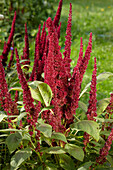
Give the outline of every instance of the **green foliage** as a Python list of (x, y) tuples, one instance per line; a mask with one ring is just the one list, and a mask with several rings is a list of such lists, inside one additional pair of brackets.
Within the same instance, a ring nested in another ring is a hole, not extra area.
[(76, 123), (71, 124), (71, 128), (77, 130), (78, 131), (82, 131), (86, 132), (90, 135), (94, 137), (98, 142), (99, 138), (99, 126), (96, 122), (89, 120), (81, 120), (83, 121), (79, 121)]
[(51, 139), (60, 140), (66, 143), (67, 143), (67, 140), (64, 134), (57, 132), (53, 132), (51, 138)]
[(68, 169), (73, 170), (75, 169), (75, 165), (74, 162), (71, 157), (65, 154), (61, 154), (59, 155), (60, 161), (59, 159), (60, 165), (64, 170), (70, 170)]
[(98, 101), (97, 104), (97, 113), (98, 115), (103, 113), (109, 104), (110, 100), (109, 98), (105, 98), (103, 99)]
[(13, 153), (19, 145), (22, 139), (22, 135), (18, 132), (17, 132), (13, 134), (11, 134), (9, 135), (6, 140), (6, 143), (11, 154), (12, 153)]
[(76, 159), (82, 161), (83, 161), (84, 157), (84, 153), (81, 147), (78, 146), (73, 144), (66, 144), (65, 147), (66, 151), (72, 156)]
[(51, 125), (50, 125), (43, 123), (45, 124), (39, 124), (41, 125), (37, 126), (37, 129), (42, 133), (43, 133), (44, 136), (50, 138), (52, 134), (52, 129)]
[(61, 154), (66, 153), (64, 149), (58, 146), (54, 146), (56, 147), (51, 147), (43, 151), (49, 154)]
[[(113, 73), (109, 72), (105, 72), (100, 74), (97, 76), (97, 83), (99, 83), (103, 81), (108, 79), (108, 78), (113, 76)], [(88, 83), (82, 92), (81, 91), (80, 97), (87, 91), (91, 84), (91, 83), (92, 82)]]
[(12, 16), (13, 18), (14, 11), (17, 11), (17, 15), (16, 30), (15, 38), (19, 40), (19, 39), (22, 40), (21, 38), (24, 37), (21, 35), (24, 35), (24, 24), (27, 23), (28, 23), (28, 27), (30, 31), (30, 35), (32, 36), (36, 35), (39, 24), (46, 20), (49, 16), (50, 15), (52, 15), (53, 11), (53, 1), (51, 0), (28, 0), (7, 0), (2, 0), (4, 1), (0, 1), (0, 6), (1, 6), (0, 10), (0, 14), (3, 14), (4, 16), (4, 20), (0, 21), (1, 22), (0, 27), (1, 31), (0, 35), (0, 39), (3, 38), (5, 38), (1, 40), (4, 40), (7, 36), (10, 29), (10, 25), (12, 21)]
[(0, 112), (0, 122), (6, 117), (8, 116), (6, 115), (5, 114), (5, 113), (1, 111)]
[(10, 166), (11, 164), (11, 170), (17, 170), (22, 163), (32, 155), (32, 151), (31, 148), (27, 147), (29, 148), (22, 149), (16, 152), (15, 154), (11, 159)]
[(76, 170), (85, 170), (89, 169), (89, 168), (92, 164), (92, 162), (90, 161), (88, 162), (87, 162), (81, 165), (81, 167)]
[(34, 99), (40, 101), (40, 102), (46, 104), (44, 105), (49, 106), (52, 98), (52, 92), (51, 88), (47, 84), (40, 81), (34, 81), (30, 83), (29, 81), (29, 86), (31, 93), (31, 94), (33, 98)]

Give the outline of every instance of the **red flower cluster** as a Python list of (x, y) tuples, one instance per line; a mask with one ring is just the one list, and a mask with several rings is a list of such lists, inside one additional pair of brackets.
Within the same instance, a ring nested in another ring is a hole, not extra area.
[(79, 67), (80, 73), (80, 80), (82, 84), (82, 82), (83, 76), (87, 68), (90, 57), (92, 50), (92, 33), (90, 33), (90, 36), (88, 46), (86, 50), (85, 55), (81, 62), (80, 69)]
[(30, 64), (29, 53), (29, 45), (28, 34), (27, 29), (27, 25), (25, 22), (25, 46), (23, 50), (23, 56), (21, 56), (22, 61), (23, 60), (28, 60), (22, 63), (25, 65), (29, 64), (28, 65)]
[(96, 74), (97, 70), (96, 63), (96, 57), (94, 60), (94, 69), (92, 77), (91, 85), (90, 88), (91, 88), (90, 95), (89, 104), (87, 114), (86, 112), (88, 120), (96, 120), (93, 118), (97, 116), (96, 109), (97, 111), (96, 105), (97, 101), (96, 96), (96, 90), (97, 92), (96, 87)]
[(70, 64), (72, 60), (70, 59), (71, 49), (71, 35), (72, 37), (71, 33), (71, 29), (72, 23), (71, 25), (72, 19), (72, 4), (70, 4), (70, 8), (68, 21), (66, 33), (67, 35), (64, 37), (66, 38), (65, 45), (65, 52), (63, 53), (64, 55), (64, 59), (65, 71), (67, 75), (67, 78), (70, 78), (71, 77), (70, 70)]
[(112, 116), (113, 110), (113, 93), (111, 93), (110, 98), (110, 102), (106, 109), (107, 113), (111, 114)]
[(7, 83), (5, 79), (5, 74), (2, 62), (1, 58), (0, 60), (0, 99), (1, 105), (4, 109), (6, 111), (7, 115), (18, 115), (19, 113), (19, 111), (18, 111), (16, 103), (13, 101), (12, 102), (11, 95), (8, 91), (8, 88)]
[(6, 66), (7, 58), (8, 54), (10, 50), (11, 44), (12, 43), (15, 29), (16, 13), (17, 12), (15, 12), (12, 24), (10, 35), (9, 34), (8, 42), (4, 44), (4, 48), (1, 56), (0, 57), (2, 60), (3, 66)]
[[(90, 55), (92, 47), (92, 34), (91, 32), (89, 42), (84, 58), (82, 58), (83, 54), (83, 48), (82, 37), (81, 40), (81, 44), (79, 58), (77, 64), (77, 65), (74, 69), (73, 73), (71, 78), (70, 70), (70, 66), (71, 58), (70, 60), (71, 46), (71, 30), (72, 10), (72, 6), (70, 3), (70, 8), (68, 22), (66, 33), (65, 50), (64, 55), (64, 59), (62, 58), (62, 54), (60, 53), (59, 40), (58, 27), (59, 29), (60, 25), (57, 27), (54, 26), (54, 21), (51, 20), (51, 18), (48, 18), (46, 22), (46, 27), (47, 25), (48, 31), (47, 42), (48, 48), (47, 52), (45, 56), (44, 67), (44, 80), (51, 88), (54, 95), (53, 100), (52, 98), (52, 103), (54, 106), (54, 116), (49, 112), (50, 113), (47, 112), (43, 113), (43, 118), (44, 118), (52, 125), (54, 129), (60, 131), (60, 126), (65, 124), (66, 123), (69, 124), (73, 121), (73, 114), (76, 114), (76, 110), (78, 106), (79, 97), (81, 86), (82, 79), (87, 67), (89, 59), (90, 59)], [(64, 124), (58, 123), (63, 121), (62, 120), (62, 119), (66, 121), (63, 122), (65, 122)], [(55, 119), (56, 121), (52, 120)]]
[(11, 55), (8, 66), (8, 69), (10, 69), (13, 63), (14, 55), (14, 43), (13, 41), (12, 48)]
[(46, 35), (45, 26), (45, 22), (44, 22), (42, 30), (42, 34), (41, 31), (41, 25), (39, 25), (38, 34), (37, 32), (35, 47), (35, 52), (34, 56), (35, 54), (33, 69), (29, 79), (29, 81), (38, 80), (42, 80), (41, 74), (43, 73), (44, 65), (44, 57), (45, 59), (44, 55), (46, 40)]
[(106, 157), (108, 154), (109, 150), (110, 150), (113, 139), (113, 127), (111, 131), (111, 132), (106, 142), (105, 143), (104, 147), (101, 149), (100, 150), (100, 155), (96, 160), (97, 163), (102, 164), (106, 161)]
[[(94, 60), (94, 69), (92, 77), (91, 86), (90, 85), (91, 91), (89, 92), (90, 94), (90, 96), (88, 109), (86, 113), (88, 121), (89, 120), (94, 120), (95, 121), (94, 117), (98, 116), (97, 115), (96, 110), (97, 110), (96, 105), (97, 101), (96, 96), (96, 90), (97, 92), (96, 87), (96, 74), (97, 70), (96, 63), (96, 57)], [(84, 133), (84, 146), (88, 145), (86, 144), (89, 143), (89, 135), (86, 133)]]
[[(25, 107), (26, 112), (28, 112), (27, 117), (27, 121), (29, 125), (29, 131), (30, 129), (29, 133), (32, 137), (33, 133), (33, 129), (34, 127), (37, 132), (36, 137), (37, 140), (39, 140), (40, 133), (39, 132), (36, 128), (36, 124), (39, 114), (41, 106), (40, 102), (39, 101), (38, 105), (34, 106), (33, 101), (34, 101), (32, 97), (31, 96), (30, 90), (27, 84), (26, 78), (25, 77), (22, 71), (21, 66), (19, 61), (19, 57), (18, 54), (17, 49), (15, 49), (17, 65), (17, 69), (18, 77), (20, 81), (21, 86), (23, 90), (23, 103), (25, 104), (24, 108)], [(37, 146), (38, 146), (37, 150), (38, 149), (39, 150), (39, 141)]]
[(53, 21), (54, 26), (57, 27), (58, 27), (58, 24), (60, 19), (62, 7), (62, 4), (63, 0), (60, 0), (57, 12)]
[(34, 107), (33, 101), (34, 101), (32, 97), (31, 96), (30, 90), (27, 84), (27, 82), (22, 71), (19, 61), (19, 58), (18, 53), (16, 48), (15, 51), (16, 55), (17, 67), (17, 71), (21, 86), (22, 86), (23, 92), (23, 99), (25, 106), (26, 113), (27, 112), (31, 113), (31, 116), (34, 112), (32, 114), (31, 110), (35, 108)]

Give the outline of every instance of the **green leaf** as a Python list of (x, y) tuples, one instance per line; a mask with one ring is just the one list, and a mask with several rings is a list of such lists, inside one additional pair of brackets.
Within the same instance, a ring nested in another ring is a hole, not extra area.
[(59, 157), (60, 158), (59, 162), (61, 167), (65, 170), (74, 170), (75, 168), (75, 164), (71, 158), (71, 157), (65, 154), (60, 154)]
[(79, 101), (79, 106), (86, 114), (87, 110), (87, 105), (81, 101)]
[[(112, 76), (113, 76), (113, 73), (109, 72), (105, 72), (101, 73), (101, 74), (97, 76), (97, 83), (98, 83), (107, 79)], [(90, 84), (89, 82), (81, 93), (79, 97), (79, 98), (87, 91), (91, 84), (91, 81)]]
[(8, 116), (6, 115), (5, 115), (3, 111), (0, 111), (0, 122), (6, 117)]
[(41, 167), (37, 167), (37, 170), (42, 170), (43, 169), (43, 165), (39, 166)]
[(105, 98), (103, 99), (98, 101), (97, 104), (97, 114), (99, 115), (103, 113), (109, 104), (110, 100), (110, 98)]
[(80, 99), (82, 95), (87, 91), (91, 84), (91, 81), (90, 84), (89, 82), (81, 93), (79, 97)]
[(31, 137), (30, 137), (29, 133), (25, 133), (22, 138), (22, 140), (26, 140), (31, 141)]
[(51, 137), (52, 131), (52, 126), (48, 124), (42, 124), (36, 127), (38, 130), (42, 132), (45, 137)]
[(50, 162), (48, 162), (48, 159), (45, 163), (46, 167), (45, 168), (44, 167), (40, 170), (44, 169), (43, 168), (45, 169), (43, 170), (58, 170), (58, 166), (57, 165)]
[(87, 162), (81, 165), (81, 167), (76, 170), (88, 170), (90, 166), (91, 166), (93, 162), (89, 161), (90, 162)]
[(26, 59), (23, 59), (25, 60), (21, 60), (20, 63), (22, 63), (30, 60)]
[(51, 105), (51, 106), (44, 107), (40, 112), (39, 115), (44, 111), (53, 109), (55, 107)]
[(29, 87), (31, 92), (32, 97), (37, 100), (41, 102), (42, 103), (43, 103), (47, 106), (49, 106), (52, 98), (52, 91), (49, 85), (40, 81), (34, 81), (29, 83)]
[(44, 120), (41, 118), (39, 118), (38, 121), (39, 124), (45, 124), (45, 120)]
[(51, 147), (43, 151), (44, 152), (51, 154), (61, 154), (66, 153), (64, 149), (58, 146), (54, 147)]
[(9, 92), (13, 90), (16, 91), (24, 92), (22, 91), (24, 90), (20, 87), (12, 87), (14, 88), (10, 88), (9, 91)]
[(28, 147), (28, 148), (23, 149), (16, 152), (15, 154), (11, 159), (10, 166), (11, 164), (11, 170), (17, 170), (21, 164), (22, 163), (32, 155), (32, 151), (31, 148)]
[(112, 169), (113, 167), (113, 157), (111, 157), (108, 153), (107, 158), (107, 159), (111, 165)]
[(15, 131), (19, 132), (22, 132), (22, 130), (14, 129), (1, 129), (0, 132), (15, 132), (13, 131), (17, 132)]
[(24, 112), (22, 113), (17, 117), (17, 121), (19, 121), (28, 114), (26, 113), (28, 112)]
[(105, 131), (100, 131), (100, 135), (104, 135), (109, 136), (110, 135), (110, 131), (104, 130)]
[(4, 137), (8, 136), (8, 134), (4, 134), (0, 135), (1, 138)]
[(51, 139), (55, 139), (63, 141), (66, 143), (67, 143), (67, 140), (64, 134), (57, 132), (53, 132), (51, 138)]
[(24, 69), (24, 67), (28, 67), (31, 68), (29, 67), (33, 68), (29, 65), (27, 64), (26, 65), (22, 65), (21, 68), (22, 69)]
[(113, 76), (113, 73), (109, 72), (104, 72), (100, 74), (97, 76), (97, 82), (100, 82), (105, 80), (112, 76)]
[(106, 122), (112, 123), (113, 121), (113, 119), (106, 119), (102, 118), (94, 117), (95, 119), (103, 123), (108, 123)]
[[(17, 116), (18, 117), (13, 120), (11, 122), (17, 122), (18, 125), (20, 120), (27, 115), (27, 112), (23, 112), (23, 113), (21, 113), (19, 116)], [(18, 122), (17, 121), (18, 121)]]
[(17, 101), (17, 104), (22, 105), (23, 105), (23, 101)]
[(70, 127), (73, 129), (75, 129), (79, 131), (83, 131), (88, 133), (90, 135), (94, 137), (94, 140), (95, 138), (98, 142), (99, 138), (99, 126), (95, 121), (89, 120), (83, 120), (76, 123), (73, 123)]
[(6, 77), (7, 75), (10, 79), (12, 77), (10, 76), (14, 76), (12, 75), (18, 72), (16, 70), (12, 70), (14, 71), (9, 71), (11, 72), (7, 73)]
[(9, 135), (6, 140), (6, 143), (10, 152), (10, 153), (14, 152), (19, 145), (22, 139), (22, 136), (19, 132), (15, 132), (17, 133), (11, 134)]
[(83, 161), (84, 157), (84, 153), (82, 149), (78, 146), (73, 144), (66, 144), (65, 147), (66, 151), (72, 156), (76, 159), (82, 161)]

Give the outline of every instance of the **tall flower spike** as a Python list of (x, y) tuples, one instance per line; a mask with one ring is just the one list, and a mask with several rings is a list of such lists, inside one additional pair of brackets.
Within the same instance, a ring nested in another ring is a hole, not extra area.
[(50, 37), (55, 30), (55, 27), (51, 18), (49, 17), (46, 22), (46, 26), (48, 29), (48, 36), (50, 39)]
[(5, 72), (2, 64), (2, 60), (0, 58), (0, 101), (2, 105), (2, 107), (4, 107), (3, 104), (4, 106), (4, 101), (3, 97), (5, 97), (5, 93), (6, 95), (8, 91), (8, 87), (5, 79)]
[(42, 62), (42, 65), (44, 69), (44, 56), (43, 58), (46, 46), (46, 38), (47, 40), (46, 35), (46, 30), (44, 33), (43, 39), (41, 40), (42, 42), (40, 53), (41, 58)]
[[(53, 108), (54, 114), (54, 116), (50, 115), (48, 118), (49, 123), (53, 126), (54, 130), (55, 130), (59, 131), (61, 127), (61, 118), (63, 114), (61, 110), (61, 106), (62, 106), (67, 103), (66, 102), (67, 91), (66, 87), (65, 70), (64, 68), (62, 56), (60, 52), (60, 47), (58, 43), (58, 36), (56, 30), (51, 34), (51, 36), (49, 38), (49, 48), (48, 55), (46, 59), (46, 68), (44, 68), (44, 76), (47, 76), (45, 77), (44, 78), (46, 83), (51, 87), (54, 97), (53, 101), (52, 99), (52, 103), (54, 106), (54, 110)], [(55, 120), (57, 121), (54, 121)]]
[(58, 27), (58, 24), (60, 19), (62, 7), (62, 4), (63, 0), (60, 0), (58, 8), (56, 14), (54, 18), (53, 23), (55, 27)]
[(40, 37), (41, 25), (40, 23), (38, 30), (37, 37), (36, 35), (35, 48), (35, 59), (36, 57), (39, 61), (40, 57), (40, 46), (41, 48)]
[[(5, 57), (5, 53), (4, 55), (3, 57), (3, 52), (4, 54), (6, 50), (6, 42), (5, 40), (4, 45), (2, 55), (1, 54), (0, 59), (2, 59), (3, 61), (3, 58), (5, 62), (5, 58), (6, 58), (6, 62), (7, 60), (7, 56)], [(6, 67), (6, 64), (5, 65)]]
[(15, 93), (15, 104), (18, 100), (19, 96), (19, 92), (17, 90)]
[(24, 64), (30, 64), (29, 53), (29, 44), (28, 35), (27, 28), (27, 24), (25, 22), (25, 45), (23, 53), (23, 59), (27, 59), (29, 61), (25, 61)]
[(60, 34), (61, 26), (61, 21), (57, 29), (58, 39), (60, 38)]
[(46, 42), (44, 51), (43, 55), (44, 67), (44, 82), (46, 80), (47, 72), (47, 62), (48, 50), (48, 46), (49, 42), (48, 38), (46, 38)]
[(8, 87), (5, 79), (5, 74), (1, 59), (0, 60), (0, 99), (1, 105), (4, 109), (6, 111), (7, 115), (18, 115), (19, 113), (19, 111), (18, 111), (16, 103), (13, 101), (12, 102), (11, 95), (8, 91)]
[(45, 48), (46, 38), (45, 23), (44, 23), (41, 36), (40, 38), (40, 29), (41, 25), (39, 25), (39, 29), (38, 33), (37, 37), (38, 35), (37, 40), (36, 47), (37, 51), (36, 49), (36, 56), (37, 54), (36, 58), (36, 62), (37, 64), (36, 69), (34, 75), (34, 80), (42, 80), (41, 74), (43, 73), (44, 63), (43, 53)]
[(100, 148), (100, 155), (101, 156), (97, 157), (96, 162), (100, 164), (104, 164), (102, 163), (106, 162), (107, 157), (109, 150), (110, 150), (113, 139), (113, 127), (112, 129), (109, 136), (108, 137), (107, 141), (106, 141), (104, 146), (101, 150)]
[(3, 66), (6, 66), (7, 57), (10, 50), (11, 44), (13, 39), (15, 28), (16, 15), (16, 11), (15, 10), (14, 19), (13, 17), (12, 25), (10, 33), (8, 40), (8, 42), (7, 42), (5, 47), (2, 53), (2, 56), (0, 56), (2, 59)]
[(42, 30), (40, 44), (41, 44), (40, 53), (40, 58), (42, 58), (45, 47), (46, 39), (46, 33), (45, 26), (45, 22), (44, 22)]
[(13, 62), (14, 56), (14, 43), (13, 41), (12, 48), (11, 55), (8, 66), (8, 68), (9, 70)]
[(44, 22), (41, 35), (41, 40), (42, 40), (45, 33), (45, 27), (46, 23)]
[[(39, 139), (40, 133), (36, 129), (36, 124), (38, 116), (39, 111), (40, 113), (40, 109), (39, 107), (41, 106), (39, 102), (37, 106), (36, 104), (36, 107), (34, 106), (33, 101), (34, 101), (32, 97), (31, 98), (31, 94), (29, 88), (27, 84), (27, 82), (25, 78), (20, 65), (19, 58), (18, 54), (17, 49), (15, 49), (17, 65), (17, 71), (21, 86), (22, 86), (23, 92), (23, 103), (25, 104), (24, 108), (25, 107), (26, 112), (31, 113), (29, 114), (31, 115), (27, 114), (27, 121), (29, 125), (29, 133), (32, 137), (33, 133), (33, 129), (34, 129), (37, 131), (36, 136), (35, 136), (38, 141)], [(37, 144), (37, 149), (40, 150), (40, 146), (39, 142), (37, 142), (38, 146)]]
[(88, 46), (86, 50), (84, 58), (83, 58), (79, 69), (80, 71), (80, 80), (82, 84), (82, 82), (83, 76), (87, 68), (90, 57), (92, 50), (92, 33), (90, 33), (90, 36)]
[(18, 54), (17, 49), (15, 49), (16, 57), (17, 64), (15, 65), (17, 65), (17, 69), (18, 77), (20, 81), (21, 86), (23, 90), (23, 100), (25, 105), (25, 109), (27, 113), (28, 112), (32, 115), (34, 112), (31, 111), (35, 108), (34, 107), (33, 101), (34, 101), (32, 97), (31, 98), (31, 94), (29, 88), (27, 84), (27, 82), (22, 71), (19, 61), (19, 57)]
[(88, 109), (86, 114), (89, 121), (90, 120), (96, 120), (93, 118), (97, 116), (96, 109), (97, 111), (96, 105), (97, 101), (96, 96), (96, 90), (97, 92), (96, 87), (96, 74), (97, 70), (96, 61), (96, 56), (94, 59), (94, 69), (92, 77), (91, 85), (90, 88), (91, 88), (90, 95), (89, 104)]
[(70, 83), (70, 85), (68, 89), (69, 89), (68, 103), (69, 103), (65, 112), (66, 118), (70, 123), (73, 121), (73, 115), (77, 114), (76, 113), (76, 110), (78, 107), (79, 96), (81, 88), (80, 85), (80, 74), (78, 64), (76, 67), (76, 72), (73, 77), (70, 81), (69, 85)]
[(72, 23), (71, 25), (72, 17), (72, 5), (70, 2), (70, 8), (68, 20), (67, 28), (66, 33), (67, 35), (64, 37), (66, 38), (65, 45), (65, 52), (63, 53), (64, 55), (64, 64), (66, 73), (68, 78), (72, 77), (71, 76), (70, 69), (71, 58), (70, 60), (71, 48), (71, 35), (72, 37), (71, 33), (71, 29)]
[(111, 114), (112, 116), (113, 110), (113, 91), (110, 96), (110, 102), (106, 109), (107, 113)]
[(38, 64), (38, 62), (40, 58), (40, 49), (41, 45), (40, 40), (40, 33), (41, 25), (40, 23), (38, 30), (37, 37), (36, 35), (35, 48), (35, 52), (34, 57), (35, 55), (34, 62), (33, 69), (29, 79), (29, 81), (33, 81), (34, 79), (35, 73), (36, 75)]
[(70, 83), (72, 80), (76, 75), (76, 70), (80, 67), (83, 57), (82, 59), (83, 55), (83, 41), (81, 36), (80, 48), (79, 57), (77, 63), (77, 64), (74, 69), (73, 72), (72, 77)]
[[(96, 90), (97, 92), (96, 87), (96, 74), (97, 70), (96, 63), (96, 56), (94, 59), (94, 69), (92, 77), (91, 86), (90, 85), (91, 91), (89, 92), (90, 94), (90, 96), (88, 109), (86, 113), (88, 121), (89, 120), (94, 120), (95, 121), (94, 117), (98, 116), (97, 115), (96, 110), (97, 110), (96, 105), (97, 101), (96, 96)], [(84, 133), (84, 144), (86, 147), (87, 143), (89, 143), (89, 135), (86, 133)]]
[(80, 76), (79, 67), (81, 63), (83, 54), (83, 44), (82, 39), (81, 37), (80, 47), (80, 51), (79, 56), (76, 67), (75, 67), (73, 72), (72, 77), (69, 82), (69, 90), (68, 103), (70, 103), (67, 108), (65, 112), (66, 118), (71, 124), (71, 122), (73, 119), (73, 114), (76, 114), (76, 110), (78, 107), (79, 96), (81, 88), (80, 85)]

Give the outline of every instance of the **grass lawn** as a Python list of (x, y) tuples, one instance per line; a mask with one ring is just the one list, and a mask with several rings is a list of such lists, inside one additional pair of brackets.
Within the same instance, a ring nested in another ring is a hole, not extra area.
[[(91, 79), (93, 69), (94, 57), (98, 58), (97, 59), (97, 75), (98, 75), (103, 72), (111, 72), (113, 73), (113, 24), (113, 1), (111, 0), (63, 0), (63, 5), (61, 17), (62, 26), (61, 29), (61, 37), (60, 42), (63, 52), (64, 44), (64, 38), (66, 29), (68, 12), (69, 12), (69, 7), (70, 1), (72, 4), (72, 16), (73, 14), (72, 21), (72, 49), (71, 53), (72, 63), (72, 69), (76, 64), (76, 62), (78, 58), (80, 42), (80, 37), (84, 38), (83, 39), (84, 47), (84, 51), (86, 49), (89, 37), (89, 33), (92, 32), (93, 36), (93, 42), (92, 53), (88, 68), (87, 69), (82, 86), (83, 89), (85, 86)], [(97, 99), (100, 99), (105, 98), (110, 96), (110, 92), (113, 91), (113, 87), (112, 86), (113, 82), (113, 78), (112, 77), (102, 82), (97, 85)], [(57, 7), (59, 0), (58, 2), (57, 0), (55, 9), (57, 9)]]

